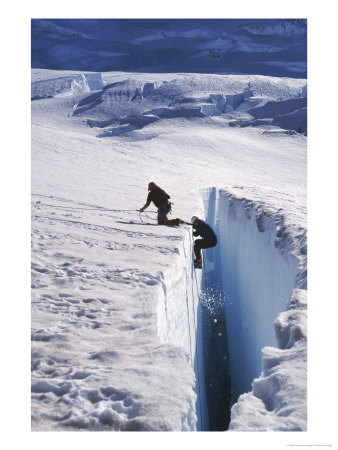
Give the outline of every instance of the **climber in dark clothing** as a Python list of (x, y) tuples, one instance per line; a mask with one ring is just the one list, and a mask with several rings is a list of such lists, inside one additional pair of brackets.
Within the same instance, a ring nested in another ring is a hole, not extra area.
[(171, 210), (171, 202), (169, 202), (170, 196), (166, 192), (153, 182), (148, 183), (148, 189), (149, 193), (147, 197), (147, 200), (145, 204), (139, 211), (142, 212), (149, 206), (152, 201), (158, 209), (157, 214), (158, 212), (157, 219), (159, 225), (178, 225), (182, 222), (180, 218), (169, 220), (167, 215)]
[(194, 237), (201, 236), (202, 239), (196, 239), (194, 245), (194, 251), (196, 258), (194, 262), (195, 268), (202, 268), (201, 249), (211, 248), (216, 246), (217, 242), (217, 236), (209, 225), (195, 216), (191, 217), (191, 222), (195, 230), (193, 233)]

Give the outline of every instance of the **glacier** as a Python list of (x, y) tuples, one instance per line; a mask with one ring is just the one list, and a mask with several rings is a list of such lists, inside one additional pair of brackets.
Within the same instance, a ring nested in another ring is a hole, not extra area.
[[(206, 219), (218, 231), (219, 245), (205, 252), (205, 276), (194, 275), (191, 263), (192, 248), (184, 249), (183, 267), (178, 266), (165, 282), (164, 298), (160, 313), (159, 332), (164, 342), (185, 347), (194, 364), (197, 382), (196, 393), (199, 399), (196, 408), (198, 430), (225, 430), (230, 423), (230, 431), (282, 431), (306, 431), (306, 426), (306, 336), (306, 230), (297, 229), (297, 239), (285, 224), (282, 216), (267, 210), (261, 205), (244, 198), (239, 198), (223, 190), (209, 189), (202, 192)], [(292, 371), (285, 361), (292, 358)], [(212, 382), (212, 389), (208, 388), (208, 375)], [(189, 261), (188, 272), (185, 261)], [(186, 303), (182, 302), (180, 298), (186, 298)], [(188, 236), (187, 244), (192, 243)]]
[(93, 91), (98, 90), (103, 88), (103, 82), (101, 73), (82, 73), (76, 74), (72, 73), (71, 75), (48, 79), (41, 80), (39, 79), (32, 83), (31, 92), (31, 99), (34, 100), (51, 97), (62, 97), (72, 95), (76, 95)]
[[(245, 75), (149, 74), (103, 73), (84, 83), (84, 74), (34, 69), (32, 73), (32, 127), (32, 430), (163, 431), (279, 431), (306, 430), (306, 216), (305, 166), (306, 132), (290, 133), (273, 122), (275, 118), (306, 107), (306, 80)], [(173, 196), (175, 214), (186, 219), (195, 213), (212, 225), (219, 238), (219, 245), (205, 252), (203, 271), (195, 271), (192, 264), (193, 242), (190, 226), (159, 227), (151, 210), (142, 221), (136, 212), (144, 201), (145, 185), (152, 178)], [(60, 80), (76, 80), (80, 87), (69, 95), (60, 95)]]

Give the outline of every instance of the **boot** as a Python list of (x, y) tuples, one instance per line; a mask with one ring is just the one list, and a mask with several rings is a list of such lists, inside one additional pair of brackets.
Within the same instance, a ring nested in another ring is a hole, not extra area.
[(178, 218), (170, 220), (170, 225), (177, 226), (179, 226), (180, 222), (181, 224), (181, 219)]
[(194, 268), (202, 269), (202, 259), (196, 259), (194, 262)]

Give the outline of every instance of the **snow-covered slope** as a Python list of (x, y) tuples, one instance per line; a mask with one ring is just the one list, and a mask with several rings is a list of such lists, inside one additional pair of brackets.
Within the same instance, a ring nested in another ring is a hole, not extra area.
[[(128, 73), (116, 72), (97, 74), (36, 70), (32, 71), (32, 360), (32, 426), (34, 430), (206, 430), (214, 427), (212, 390), (208, 383), (214, 356), (207, 353), (212, 341), (223, 355), (226, 387), (221, 388), (222, 404), (217, 406), (218, 418), (224, 425), (232, 404), (230, 430), (306, 430), (306, 424), (306, 359), (305, 299), (306, 287), (306, 137), (295, 113), (306, 108), (306, 80), (257, 76)], [(217, 229), (219, 244), (214, 251), (206, 252), (206, 266), (203, 272), (195, 273), (192, 267), (192, 244), (191, 227), (170, 228), (156, 225), (151, 212), (141, 220), (137, 211), (145, 202), (148, 182), (153, 180), (166, 190), (174, 203), (174, 216), (189, 220), (192, 215), (203, 217)]]

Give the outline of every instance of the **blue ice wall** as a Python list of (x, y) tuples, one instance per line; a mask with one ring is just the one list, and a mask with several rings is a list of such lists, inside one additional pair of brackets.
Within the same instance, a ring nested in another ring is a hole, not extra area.
[[(206, 215), (206, 221), (212, 225), (218, 234), (218, 245), (205, 253), (207, 267), (212, 268), (211, 260), (215, 267), (207, 275), (209, 283), (214, 283), (218, 300), (222, 297), (226, 323), (231, 379), (232, 401), (236, 401), (241, 393), (251, 391), (251, 381), (261, 373), (261, 349), (265, 346), (277, 346), (274, 328), (274, 322), (278, 314), (285, 309), (287, 303), (297, 282), (299, 260), (292, 252), (292, 242), (283, 240), (283, 249), (280, 248), (281, 237), (278, 230), (280, 218), (263, 212), (260, 207), (245, 199), (235, 198), (226, 192), (210, 189), (203, 192)], [(219, 302), (214, 304), (216, 309), (222, 307)], [(223, 296), (219, 294), (223, 290)]]

